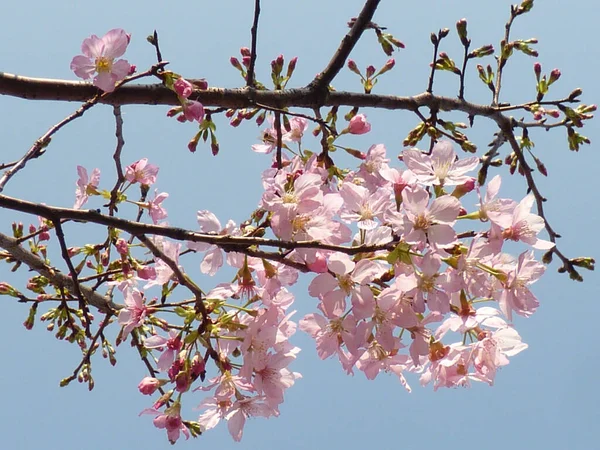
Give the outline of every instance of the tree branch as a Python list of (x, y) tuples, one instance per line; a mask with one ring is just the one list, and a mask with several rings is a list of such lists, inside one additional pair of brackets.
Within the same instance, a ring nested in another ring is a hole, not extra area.
[(335, 77), (343, 67), (347, 58), (365, 30), (370, 23), (381, 0), (367, 0), (362, 10), (348, 33), (342, 40), (336, 52), (325, 69), (319, 74), (315, 78), (307, 87), (316, 89), (319, 91), (326, 90)]
[[(48, 265), (39, 257), (30, 252), (19, 245), (16, 239), (0, 233), (0, 247), (4, 248), (16, 260), (26, 265), (32, 270), (46, 277), (54, 284), (63, 286), (74, 292), (75, 288), (72, 278), (60, 272)], [(79, 287), (82, 294), (88, 302), (102, 312), (107, 313), (114, 313), (124, 306), (113, 303), (111, 299), (101, 295), (95, 291), (84, 285), (80, 284)]]

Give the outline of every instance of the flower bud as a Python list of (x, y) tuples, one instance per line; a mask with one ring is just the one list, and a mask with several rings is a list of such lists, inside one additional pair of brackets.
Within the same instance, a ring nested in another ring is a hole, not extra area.
[(470, 42), (467, 37), (467, 22), (465, 18), (459, 20), (456, 24), (457, 32), (462, 44), (466, 47), (470, 44)]
[(232, 56), (230, 59), (230, 62), (233, 67), (240, 71), (244, 70), (243, 69), (238, 59), (237, 58)]
[(361, 74), (354, 60), (350, 59), (349, 59), (347, 63), (348, 68), (353, 72), (359, 75), (361, 75)]
[(550, 74), (548, 85), (550, 85), (559, 79), (561, 75), (561, 73), (559, 69), (553, 69)]
[(193, 85), (188, 81), (183, 78), (178, 78), (175, 82), (173, 86), (175, 91), (180, 97), (187, 98), (192, 94), (193, 90)]
[(121, 238), (116, 241), (115, 246), (117, 250), (118, 253), (122, 255), (127, 255), (129, 251), (128, 246), (128, 242)]
[(376, 70), (374, 66), (370, 65), (366, 68), (366, 76), (367, 78), (371, 78), (374, 74)]
[(138, 390), (145, 395), (151, 395), (160, 387), (161, 383), (158, 379), (151, 377), (146, 377), (141, 380), (138, 386)]
[(286, 76), (288, 78), (290, 78), (294, 71), (295, 70), (298, 58), (299, 57), (293, 57), (288, 64), (288, 66)]
[(351, 119), (347, 129), (350, 134), (360, 135), (368, 133), (371, 129), (371, 125), (368, 122), (364, 114), (358, 114)]
[(249, 57), (251, 56), (251, 52), (249, 48), (245, 47), (241, 47), (243, 48), (240, 48), (240, 54), (244, 57)]

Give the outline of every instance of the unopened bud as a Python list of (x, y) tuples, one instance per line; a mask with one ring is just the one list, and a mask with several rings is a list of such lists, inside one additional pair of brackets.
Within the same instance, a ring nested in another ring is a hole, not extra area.
[(243, 48), (240, 48), (240, 54), (244, 57), (249, 57), (251, 56), (251, 52), (249, 48), (245, 47), (241, 47)]
[(550, 74), (549, 80), (548, 81), (548, 85), (550, 85), (559, 79), (561, 75), (561, 73), (559, 69), (553, 69)]
[(576, 88), (571, 92), (569, 96), (569, 100), (572, 101), (574, 100), (581, 95), (582, 95), (583, 92), (581, 88)]
[(466, 47), (470, 44), (470, 42), (467, 37), (467, 22), (465, 18), (463, 18), (456, 23), (457, 32), (461, 41), (462, 45)]
[(298, 58), (299, 57), (293, 57), (288, 64), (288, 66), (286, 76), (288, 78), (290, 78), (294, 71), (295, 70)]
[(354, 60), (350, 59), (349, 59), (347, 63), (348, 68), (353, 72), (359, 75), (361, 75), (360, 71), (357, 66)]
[(442, 39), (446, 37), (449, 33), (449, 28), (444, 28), (440, 30), (438, 34), (439, 38)]
[(380, 75), (387, 72), (392, 69), (395, 65), (395, 60), (392, 58), (390, 58), (380, 70), (378, 73), (378, 75)]
[(230, 64), (235, 68), (238, 70), (242, 71), (243, 69), (238, 59), (237, 58), (232, 56), (230, 59)]

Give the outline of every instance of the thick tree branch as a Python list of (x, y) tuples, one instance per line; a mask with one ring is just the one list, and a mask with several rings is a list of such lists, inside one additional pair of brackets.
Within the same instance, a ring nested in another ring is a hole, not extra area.
[[(28, 266), (32, 270), (46, 277), (54, 284), (63, 286), (74, 292), (74, 283), (71, 277), (60, 272), (45, 263), (42, 259), (20, 246), (16, 239), (0, 233), (0, 247), (4, 248), (16, 260)], [(90, 304), (105, 313), (113, 313), (123, 307), (114, 303), (111, 299), (102, 295), (80, 283), (79, 287), (82, 294)]]
[(315, 78), (308, 87), (315, 88), (320, 91), (326, 90), (335, 77), (343, 67), (347, 58), (365, 30), (370, 23), (381, 0), (367, 0), (362, 10), (348, 33), (343, 39), (334, 55), (325, 69), (319, 74)]

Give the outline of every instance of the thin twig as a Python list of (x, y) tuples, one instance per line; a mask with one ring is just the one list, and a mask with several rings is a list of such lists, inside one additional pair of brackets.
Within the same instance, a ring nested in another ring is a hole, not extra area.
[(66, 244), (66, 240), (60, 219), (52, 220), (61, 251), (61, 255), (67, 266), (71, 275), (73, 291), (76, 297), (79, 301), (79, 307), (82, 312), (85, 324), (85, 330), (87, 338), (91, 338), (91, 333), (90, 329), (91, 319), (90, 313), (80, 288), (77, 272), (72, 262), (68, 252), (68, 248)]
[(255, 0), (253, 24), (251, 30), (251, 54), (250, 61), (247, 73), (246, 82), (246, 86), (251, 88), (255, 88), (255, 67), (257, 55), (258, 21), (259, 23), (260, 9), (260, 0)]
[(136, 236), (151, 252), (155, 257), (160, 259), (171, 268), (180, 284), (186, 287), (194, 294), (196, 301), (196, 308), (199, 313), (201, 313), (205, 321), (208, 320), (208, 315), (203, 300), (204, 293), (202, 291), (188, 276), (184, 274), (175, 261), (169, 257), (162, 251), (148, 238), (143, 234), (137, 234)]
[(117, 204), (117, 198), (120, 187), (125, 180), (122, 168), (121, 157), (121, 153), (125, 142), (123, 136), (123, 121), (121, 112), (121, 108), (118, 104), (113, 107), (113, 113), (115, 117), (115, 133), (117, 140), (115, 152), (113, 155), (113, 159), (115, 163), (117, 175), (117, 179), (113, 188), (111, 191), (109, 206), (109, 215), (113, 216), (114, 212), (118, 211)]
[[(67, 124), (80, 117), (89, 109), (104, 99), (112, 95), (112, 92), (99, 93), (97, 88), (94, 88), (95, 92), (92, 98), (88, 100), (79, 108), (73, 113), (52, 127), (34, 143), (21, 159), (17, 163), (4, 173), (0, 180), (0, 192), (2, 192), (6, 184), (16, 173), (24, 168), (28, 161), (41, 156), (50, 142), (52, 136)], [(165, 63), (155, 65), (149, 70), (134, 76), (127, 78), (116, 85), (115, 91), (123, 85), (131, 81), (145, 77), (155, 75), (158, 69), (163, 67)]]

